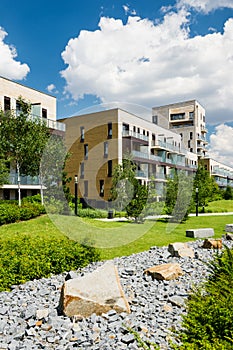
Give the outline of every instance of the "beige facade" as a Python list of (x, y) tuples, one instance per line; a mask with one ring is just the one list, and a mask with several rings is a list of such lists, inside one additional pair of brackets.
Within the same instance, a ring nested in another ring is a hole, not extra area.
[(207, 147), (208, 143), (206, 137), (207, 132), (205, 118), (205, 110), (200, 103), (195, 100), (191, 100), (189, 101), (181, 102), (153, 108), (153, 112), (152, 120), (159, 125), (169, 129), (176, 133), (180, 134), (183, 141), (184, 147), (190, 152), (197, 154), (199, 158), (205, 157), (207, 153)]
[(79, 197), (86, 201), (90, 205), (105, 207), (110, 197), (110, 192), (112, 181), (112, 173), (115, 165), (121, 163), (125, 153), (130, 153), (133, 157), (134, 161), (137, 165), (137, 177), (142, 182), (149, 182), (153, 176), (159, 194), (163, 195), (163, 186), (172, 169), (182, 169), (191, 174), (197, 168), (197, 155), (186, 150), (183, 145), (180, 135), (152, 123), (140, 117), (121, 109), (117, 108), (116, 109), (108, 110), (69, 118), (62, 121), (66, 124), (66, 142), (68, 150), (72, 155), (67, 165), (67, 172), (72, 177), (71, 190), (73, 193), (74, 185), (74, 177), (78, 174), (79, 184)]

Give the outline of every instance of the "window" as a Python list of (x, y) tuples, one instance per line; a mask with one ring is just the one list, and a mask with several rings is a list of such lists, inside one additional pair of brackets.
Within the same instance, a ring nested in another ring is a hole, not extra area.
[(190, 148), (190, 152), (193, 152), (193, 148)]
[(84, 142), (84, 140), (85, 130), (83, 126), (81, 126), (80, 129), (80, 136), (81, 134), (80, 138), (80, 142)]
[(203, 122), (205, 122), (205, 116), (203, 116)]
[(88, 197), (88, 182), (86, 179), (84, 182), (84, 197)]
[(193, 138), (193, 132), (190, 132), (190, 140), (194, 139)]
[(112, 160), (109, 160), (108, 163), (108, 177), (112, 177)]
[(80, 177), (83, 178), (84, 178), (84, 163), (83, 161), (80, 165)]
[(42, 108), (42, 118), (47, 119), (47, 109)]
[(11, 109), (11, 102), (9, 97), (4, 96), (4, 111), (7, 111)]
[(189, 119), (192, 120), (194, 119), (194, 111), (190, 112), (189, 113)]
[(100, 197), (104, 197), (104, 180), (100, 180), (99, 182), (100, 190), (99, 195), (100, 193)]
[(180, 120), (185, 119), (185, 113), (175, 113), (170, 115), (170, 120), (173, 120), (171, 121), (176, 120)]
[(112, 123), (110, 123), (112, 122), (108, 123), (108, 138), (111, 139), (112, 137)]
[(137, 128), (137, 133), (140, 134), (140, 128)]
[(183, 134), (181, 133), (180, 132), (181, 140), (183, 140)]
[(190, 140), (188, 140), (188, 148), (190, 148), (191, 147)]
[(86, 159), (87, 161), (88, 157), (88, 144), (84, 144), (84, 159)]
[(153, 115), (152, 117), (152, 121), (154, 124), (158, 124), (158, 116), (157, 115)]
[(104, 157), (107, 158), (108, 156), (108, 142), (106, 142), (108, 141), (104, 142)]

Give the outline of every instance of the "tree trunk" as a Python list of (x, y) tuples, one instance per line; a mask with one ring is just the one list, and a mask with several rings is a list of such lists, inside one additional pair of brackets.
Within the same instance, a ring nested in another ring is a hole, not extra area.
[(18, 205), (21, 206), (21, 193), (20, 178), (20, 167), (18, 161), (17, 164), (17, 173), (18, 189)]

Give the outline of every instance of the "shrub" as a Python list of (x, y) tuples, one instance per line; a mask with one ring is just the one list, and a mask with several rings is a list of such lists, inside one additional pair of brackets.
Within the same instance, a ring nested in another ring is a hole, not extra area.
[(107, 211), (98, 209), (89, 209), (91, 208), (81, 209), (79, 207), (78, 212), (78, 216), (82, 217), (97, 218), (107, 218)]
[(233, 348), (233, 325), (232, 321), (233, 317), (233, 251), (226, 247), (225, 248), (224, 253), (217, 254), (214, 260), (209, 264), (210, 276), (203, 286), (199, 286), (196, 290), (193, 291), (187, 303), (187, 314), (183, 318), (183, 331), (178, 335), (183, 345), (178, 348), (182, 350), (187, 349), (189, 350), (193, 349), (204, 350), (208, 349), (215, 350), (220, 349), (229, 350)]
[(16, 234), (12, 237), (5, 240), (2, 236), (0, 239), (0, 291), (7, 290), (9, 289), (11, 285), (20, 284), (33, 279), (38, 279), (44, 277), (48, 277), (52, 274), (57, 274), (66, 271), (75, 270), (99, 259), (99, 253), (95, 248), (82, 245), (63, 236), (47, 237), (46, 234), (35, 235), (31, 236), (26, 234)]

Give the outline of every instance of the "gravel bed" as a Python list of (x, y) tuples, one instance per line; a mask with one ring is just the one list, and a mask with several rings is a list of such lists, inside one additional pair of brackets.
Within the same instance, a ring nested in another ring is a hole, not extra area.
[[(117, 258), (113, 260), (118, 269), (122, 287), (130, 304), (131, 314), (124, 313), (118, 314), (113, 310), (101, 316), (94, 315), (85, 319), (70, 318), (58, 315), (57, 311), (60, 295), (60, 290), (67, 273), (38, 280), (34, 280), (18, 286), (12, 286), (11, 292), (0, 292), (0, 350), (21, 350), (44, 349), (69, 350), (76, 349), (107, 350), (140, 349), (134, 337), (127, 329), (128, 326), (138, 332), (143, 340), (148, 340), (159, 345), (161, 349), (170, 349), (169, 344), (171, 337), (171, 329), (178, 330), (181, 326), (181, 315), (185, 313), (184, 303), (192, 286), (205, 280), (208, 275), (208, 269), (205, 263), (211, 259), (214, 253), (210, 250), (200, 248), (203, 241), (198, 240), (188, 244), (195, 250), (197, 258), (172, 258), (168, 252), (167, 247), (153, 247), (148, 251), (125, 257)], [(185, 273), (176, 280), (168, 281), (162, 281), (152, 280), (150, 276), (145, 276), (143, 272), (146, 268), (168, 262), (178, 262)], [(83, 275), (92, 271), (104, 263), (98, 262), (89, 266), (76, 273)], [(229, 246), (233, 245), (228, 241), (222, 241)]]

